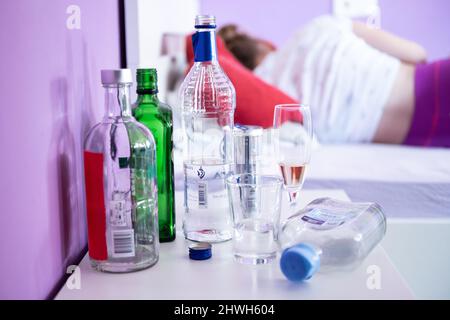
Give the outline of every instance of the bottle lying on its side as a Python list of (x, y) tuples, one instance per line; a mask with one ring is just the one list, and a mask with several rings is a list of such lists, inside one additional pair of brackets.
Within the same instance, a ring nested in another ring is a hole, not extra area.
[(281, 269), (287, 278), (293, 281), (309, 280), (316, 271), (327, 272), (341, 270), (352, 270), (358, 266), (381, 240), (386, 233), (386, 219), (380, 206), (375, 203), (353, 203), (326, 198), (322, 198), (313, 201), (298, 213), (292, 216), (282, 225), (279, 236), (279, 241), (283, 250), (280, 262)]

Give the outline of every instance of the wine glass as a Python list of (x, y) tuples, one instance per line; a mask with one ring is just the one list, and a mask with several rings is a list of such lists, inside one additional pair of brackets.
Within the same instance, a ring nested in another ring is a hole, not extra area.
[(297, 104), (281, 104), (275, 106), (273, 127), (274, 129), (275, 154), (277, 162), (280, 167), (282, 176), (284, 181), (284, 187), (289, 195), (291, 211), (295, 210), (299, 191), (301, 190), (305, 177), (306, 168), (310, 161), (313, 135), (311, 116), (311, 112), (308, 106)]

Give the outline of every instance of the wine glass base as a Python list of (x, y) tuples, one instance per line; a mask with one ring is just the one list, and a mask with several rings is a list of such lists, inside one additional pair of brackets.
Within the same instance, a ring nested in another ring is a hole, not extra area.
[(262, 255), (247, 255), (235, 254), (235, 261), (236, 261), (242, 264), (257, 265), (264, 264), (268, 264), (272, 262), (276, 259), (276, 252), (272, 254)]

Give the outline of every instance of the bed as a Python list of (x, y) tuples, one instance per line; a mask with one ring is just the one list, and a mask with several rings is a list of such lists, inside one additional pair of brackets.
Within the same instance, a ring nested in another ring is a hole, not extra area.
[(317, 148), (313, 154), (309, 173), (304, 187), (307, 189), (318, 188), (344, 189), (353, 201), (375, 201), (384, 207), (387, 217), (406, 218), (450, 218), (450, 149), (430, 149), (388, 145), (367, 144), (363, 145), (323, 145)]

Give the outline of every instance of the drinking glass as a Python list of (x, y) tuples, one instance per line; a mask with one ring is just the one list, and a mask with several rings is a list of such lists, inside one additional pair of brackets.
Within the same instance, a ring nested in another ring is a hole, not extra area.
[(253, 174), (241, 174), (231, 176), (226, 180), (231, 213), (233, 218), (234, 225), (233, 250), (235, 258), (238, 262), (246, 264), (265, 264), (275, 260), (278, 249), (277, 241), (280, 218), (282, 187), (283, 183), (282, 179), (276, 176), (268, 176)]
[(291, 211), (295, 211), (299, 192), (303, 185), (305, 177), (306, 168), (310, 161), (313, 134), (310, 107), (298, 104), (282, 104), (275, 106), (273, 127), (274, 129), (275, 153), (276, 159), (281, 171), (284, 182), (284, 186), (289, 195)]

